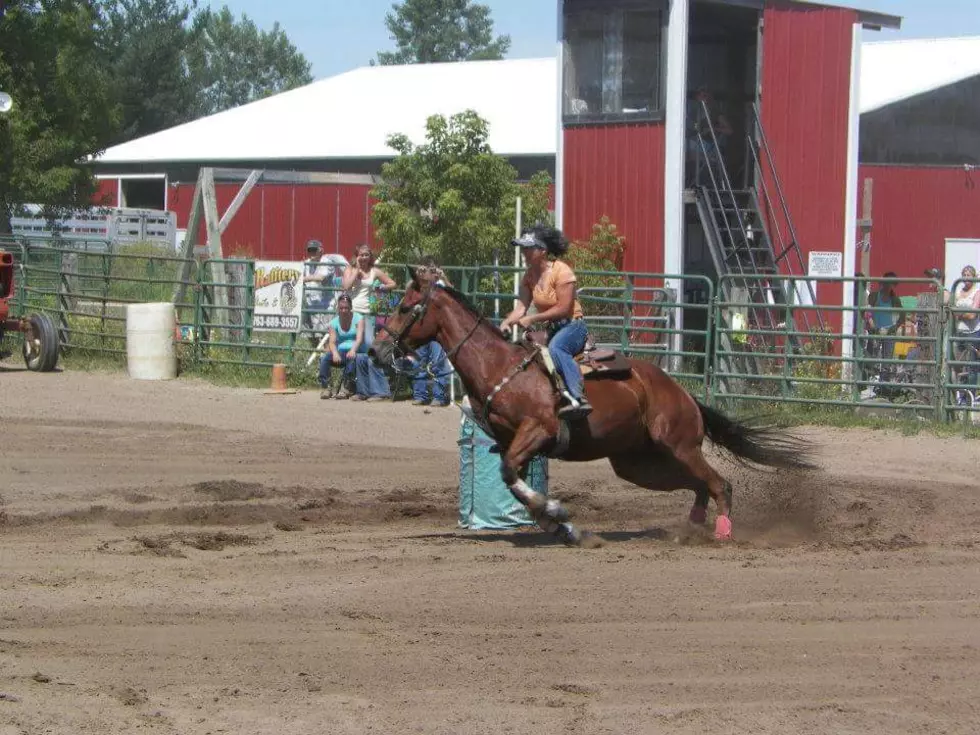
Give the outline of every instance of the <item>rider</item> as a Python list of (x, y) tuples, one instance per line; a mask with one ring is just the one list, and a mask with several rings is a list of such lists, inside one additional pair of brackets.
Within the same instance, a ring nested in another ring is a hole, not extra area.
[[(546, 324), (549, 350), (567, 389), (564, 393), (565, 404), (559, 409), (558, 415), (563, 418), (574, 419), (586, 417), (592, 410), (584, 391), (584, 382), (574, 356), (582, 352), (587, 341), (587, 330), (582, 308), (576, 297), (576, 277), (571, 267), (557, 258), (568, 250), (568, 242), (560, 231), (550, 226), (538, 225), (524, 231), (520, 238), (512, 240), (513, 245), (520, 248), (528, 269), (520, 282), (519, 303), (500, 325), (502, 331), (507, 332), (516, 324), (526, 329), (537, 323)], [(536, 312), (529, 315), (528, 310), (532, 302)]]

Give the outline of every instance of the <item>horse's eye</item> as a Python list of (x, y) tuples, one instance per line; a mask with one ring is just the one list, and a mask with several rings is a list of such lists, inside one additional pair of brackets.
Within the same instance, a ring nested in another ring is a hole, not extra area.
[(408, 313), (414, 308), (414, 305), (411, 305), (403, 303), (399, 307), (399, 312), (403, 314)]

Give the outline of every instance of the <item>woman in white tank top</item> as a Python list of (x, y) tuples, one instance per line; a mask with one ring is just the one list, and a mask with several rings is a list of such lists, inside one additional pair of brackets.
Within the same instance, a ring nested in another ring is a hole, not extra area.
[(382, 270), (374, 266), (375, 258), (370, 246), (360, 243), (355, 250), (355, 262), (347, 267), (342, 278), (342, 288), (351, 294), (353, 312), (362, 315), (365, 321), (364, 343), (369, 347), (374, 339), (376, 319), (372, 302), (375, 290), (380, 287), (393, 290), (397, 284)]

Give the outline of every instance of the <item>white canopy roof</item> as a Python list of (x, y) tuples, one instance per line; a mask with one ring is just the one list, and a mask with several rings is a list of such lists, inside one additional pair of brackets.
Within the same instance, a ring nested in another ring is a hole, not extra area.
[[(474, 108), (490, 125), (490, 147), (505, 156), (555, 156), (557, 141), (557, 71), (555, 58), (534, 59), (365, 67), (107, 149), (96, 161), (103, 164), (168, 162), (372, 158), (389, 158), (395, 154), (384, 142), (391, 133), (406, 133), (414, 142), (423, 142), (425, 120), (434, 113), (449, 115)], [(980, 74), (980, 37), (863, 43), (860, 108), (862, 113)]]
[(554, 58), (365, 67), (109, 148), (96, 160), (101, 163), (365, 158), (390, 157), (395, 153), (384, 144), (389, 134), (404, 133), (415, 142), (423, 142), (426, 118), (434, 114), (451, 115), (472, 108), (490, 123), (490, 148), (503, 155), (555, 155), (558, 75)]
[(870, 112), (902, 100), (967, 79), (980, 74), (980, 36), (951, 38), (893, 41), (863, 44), (861, 64), (860, 108), (862, 113)]

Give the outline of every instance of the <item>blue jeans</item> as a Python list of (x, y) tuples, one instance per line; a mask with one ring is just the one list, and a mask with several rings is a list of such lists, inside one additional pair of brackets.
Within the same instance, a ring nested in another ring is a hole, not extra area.
[(369, 314), (362, 314), (362, 320), (364, 323), (364, 334), (362, 348), (365, 352), (370, 347), (374, 340), (376, 328), (376, 316)]
[[(332, 366), (330, 353), (325, 353), (320, 357), (318, 380), (321, 388), (325, 388), (329, 385)], [(342, 384), (350, 384), (354, 382), (356, 365), (356, 359), (349, 359), (345, 353), (341, 353), (342, 367)]]
[(367, 397), (377, 396), (390, 397), (391, 393), (386, 376), (382, 370), (376, 366), (369, 356), (365, 354), (358, 354), (356, 360), (356, 368), (357, 394), (363, 395)]
[[(413, 378), (412, 386), (413, 390), (413, 400), (429, 401), (429, 394), (428, 383), (431, 378), (432, 384), (431, 399), (437, 403), (449, 402), (448, 393), (450, 367), (445, 352), (439, 343), (433, 341), (417, 349), (418, 366)], [(427, 372), (426, 367), (431, 371), (432, 376)]]
[(580, 369), (573, 357), (583, 351), (586, 343), (588, 331), (584, 320), (580, 319), (567, 322), (550, 338), (548, 347), (556, 367), (560, 373), (570, 394), (577, 399), (584, 398), (583, 380)]

